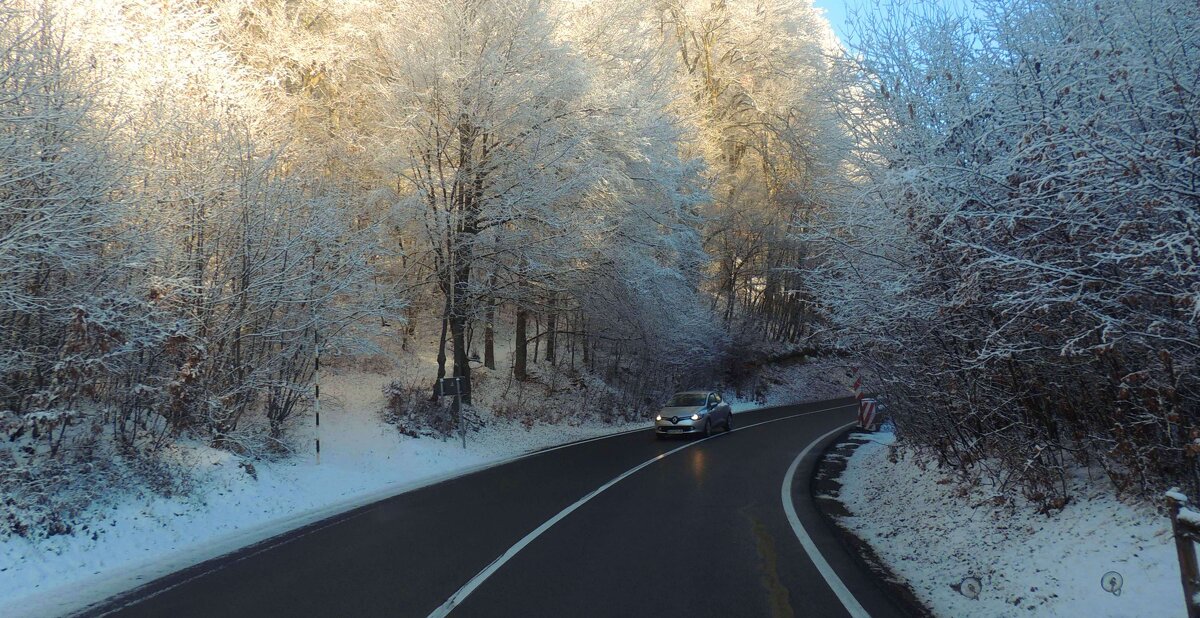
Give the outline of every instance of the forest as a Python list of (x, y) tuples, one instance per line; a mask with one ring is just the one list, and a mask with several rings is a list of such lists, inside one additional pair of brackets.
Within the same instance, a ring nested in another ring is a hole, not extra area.
[[(132, 470), (148, 486), (166, 483), (162, 451), (184, 439), (258, 458), (304, 452), (292, 430), (312, 420), (318, 367), (394, 345), (435, 368), (391, 387), (392, 415), (435, 414), (434, 381), (447, 376), (536, 384), (555, 376), (592, 388), (589, 413), (637, 418), (673, 389), (713, 384), (754, 397), (756, 372), (769, 363), (824, 358), (867, 366), (904, 443), (964, 475), (1051, 505), (1067, 501), (1065, 476), (1077, 465), (1101, 470), (1120, 492), (1146, 496), (1174, 484), (1200, 493), (1200, 8), (1192, 0), (979, 0), (963, 11), (920, 1), (885, 3), (856, 17), (854, 37), (842, 43), (808, 0), (179, 0), (0, 0), (0, 494), (10, 506), (31, 507), (80, 477), (118, 484)], [(497, 412), (512, 402), (471, 400), (464, 403)], [(116, 468), (96, 465), (110, 455), (128, 463)]]

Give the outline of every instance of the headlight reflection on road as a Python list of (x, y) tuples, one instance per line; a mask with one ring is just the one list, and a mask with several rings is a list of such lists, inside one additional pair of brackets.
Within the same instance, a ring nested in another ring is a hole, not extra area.
[(693, 449), (690, 455), (689, 465), (692, 473), (697, 481), (704, 481), (706, 463), (706, 455), (704, 449)]

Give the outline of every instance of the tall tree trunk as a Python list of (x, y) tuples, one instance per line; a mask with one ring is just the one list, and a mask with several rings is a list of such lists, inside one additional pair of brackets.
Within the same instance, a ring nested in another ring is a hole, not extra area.
[(471, 381), (469, 361), (466, 349), (466, 318), (462, 315), (457, 313), (451, 316), (450, 323), (454, 354), (453, 375), (462, 378), (459, 387), (463, 389), (462, 400), (465, 404), (471, 405)]
[(550, 295), (549, 312), (547, 316), (545, 359), (547, 363), (553, 366), (555, 362), (557, 320), (556, 305), (557, 295)]
[[(449, 324), (453, 346), (453, 375), (462, 379), (459, 387), (462, 391), (461, 402), (471, 405), (471, 379), (468, 352), (466, 348), (466, 333), (469, 319), (473, 315), (472, 300), (469, 295), (469, 282), (473, 260), (474, 242), (479, 233), (478, 220), (480, 215), (483, 174), (475, 164), (474, 152), (477, 134), (469, 116), (464, 113), (459, 117), (458, 136), (458, 174), (455, 181), (456, 207), (460, 214), (460, 219), (454, 231), (454, 241), (448, 254), (450, 258), (452, 280), (449, 292), (451, 298)], [(486, 147), (481, 158), (486, 159)]]
[(514, 341), (514, 364), (513, 369), (515, 378), (520, 381), (526, 380), (528, 376), (527, 369), (527, 330), (528, 312), (523, 307), (519, 307), (516, 312), (516, 319)]
[(575, 370), (576, 350), (576, 346), (578, 337), (576, 330), (578, 328), (577, 323), (578, 319), (574, 316), (569, 316), (567, 329), (569, 334), (567, 340), (569, 349), (570, 361), (569, 367), (572, 372)]
[(431, 400), (436, 400), (440, 392), (440, 382), (445, 376), (447, 331), (448, 327), (450, 306), (450, 298), (447, 294), (441, 324), (441, 330), (439, 340), (437, 360), (438, 369)]
[(453, 375), (462, 379), (459, 386), (462, 391), (462, 402), (468, 405), (472, 404), (471, 395), (471, 378), (466, 339), (467, 324), (471, 314), (471, 305), (468, 293), (472, 248), (469, 241), (474, 235), (473, 222), (469, 221), (463, 224), (469, 231), (461, 235), (456, 247), (458, 264), (455, 271), (449, 315), (449, 326), (451, 334), (453, 357)]
[(495, 365), (494, 339), (495, 339), (494, 327), (496, 307), (496, 303), (494, 291), (496, 280), (496, 275), (494, 271), (489, 275), (489, 288), (485, 321), (484, 342), (484, 364), (488, 369), (495, 370)]
[(404, 309), (405, 318), (406, 322), (404, 326), (402, 338), (402, 350), (409, 351), (409, 343), (411, 339), (415, 337), (416, 327), (416, 311), (411, 304)]
[(540, 353), (542, 332), (541, 327), (541, 320), (539, 314), (535, 314), (534, 317), (535, 328), (533, 356), (532, 357), (536, 364)]
[(586, 319), (581, 319), (582, 341), (582, 362), (584, 367), (591, 368), (589, 345), (589, 339), (587, 329), (587, 323)]

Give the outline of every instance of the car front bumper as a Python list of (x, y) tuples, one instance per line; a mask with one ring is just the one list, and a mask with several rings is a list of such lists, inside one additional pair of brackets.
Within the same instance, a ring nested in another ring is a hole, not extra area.
[(706, 418), (702, 417), (699, 421), (694, 421), (689, 418), (682, 419), (674, 423), (665, 418), (660, 421), (655, 421), (655, 429), (656, 433), (670, 435), (685, 435), (703, 432)]

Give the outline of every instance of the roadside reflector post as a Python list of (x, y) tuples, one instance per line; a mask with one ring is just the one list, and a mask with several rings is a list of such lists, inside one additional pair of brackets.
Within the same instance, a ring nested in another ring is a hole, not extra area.
[(321, 458), (320, 423), (321, 410), (320, 393), (320, 381), (321, 359), (320, 343), (317, 331), (314, 328), (314, 350), (313, 391), (313, 406), (315, 421), (314, 429), (315, 447), (315, 463), (319, 466)]
[(874, 431), (876, 423), (877, 409), (876, 399), (872, 398), (864, 398), (859, 400), (859, 407), (858, 422), (860, 427), (868, 431)]

